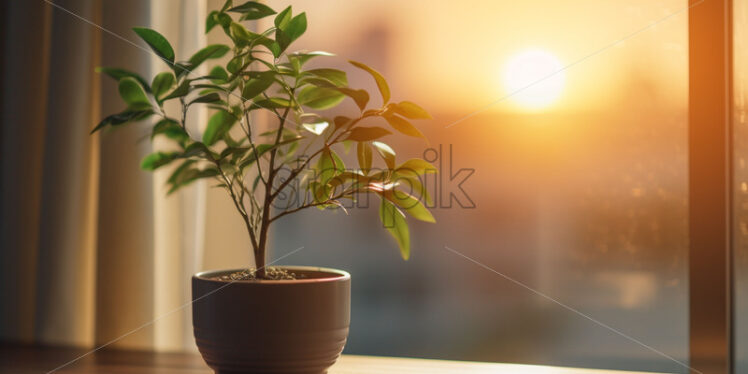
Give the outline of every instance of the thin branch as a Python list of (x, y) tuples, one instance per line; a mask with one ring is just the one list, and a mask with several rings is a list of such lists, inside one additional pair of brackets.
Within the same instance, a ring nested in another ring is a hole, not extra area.
[[(270, 199), (271, 202), (274, 197), (272, 190), (272, 182), (277, 172), (274, 168), (275, 159), (284, 128), (286, 120), (289, 114), (291, 107), (286, 107), (282, 117), (280, 117), (280, 121), (279, 125), (273, 146), (270, 152), (271, 152), (269, 164), (269, 175), (268, 180), (266, 184), (266, 194)], [(293, 97), (293, 92), (291, 92), (289, 97)], [(273, 110), (277, 115), (278, 113), (273, 107)], [(267, 96), (264, 92), (263, 95)]]
[(186, 119), (188, 107), (189, 106), (185, 103), (184, 96), (182, 96), (181, 98), (180, 96), (180, 101), (182, 108), (182, 119), (181, 124), (184, 131), (186, 132)]
[(233, 189), (233, 183), (231, 183), (221, 168), (218, 160), (211, 158), (218, 170), (225, 183), (226, 183), (233, 202), (243, 219), (248, 229), (253, 248), (258, 248), (258, 243), (251, 225), (249, 221), (249, 218), (245, 208), (244, 208), (242, 203), (238, 200), (236, 195)]
[(249, 142), (253, 152), (255, 156), (255, 161), (260, 179), (263, 181), (263, 184), (267, 184), (267, 183), (264, 177), (260, 163), (260, 156), (258, 152), (254, 142), (252, 138), (251, 124), (249, 118), (249, 113), (244, 106), (244, 104), (242, 104), (244, 111), (244, 116), (247, 122), (247, 138)]
[(328, 204), (332, 203), (334, 201), (349, 195), (360, 192), (366, 192), (366, 190), (358, 188), (351, 190), (345, 191), (335, 196), (329, 198), (323, 202), (319, 202), (304, 204), (300, 206), (293, 209), (284, 211), (278, 214), (274, 217), (270, 219), (271, 223), (280, 218), (287, 215), (292, 214), (307, 208)]
[(259, 213), (260, 209), (259, 205), (253, 192), (243, 183), (242, 182), (241, 186), (246, 196), (249, 196), (250, 204), (251, 204), (253, 213)]
[(308, 165), (311, 161), (313, 159), (324, 150), (324, 147), (313, 153), (309, 158), (308, 158), (297, 168), (291, 171), (291, 173), (287, 179), (279, 185), (279, 187), (272, 193), (273, 199), (304, 170)]

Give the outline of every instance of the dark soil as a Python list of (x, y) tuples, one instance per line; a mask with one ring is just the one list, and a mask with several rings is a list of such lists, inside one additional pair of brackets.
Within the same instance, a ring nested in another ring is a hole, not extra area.
[[(254, 269), (249, 269), (227, 274), (214, 277), (215, 280), (228, 281), (245, 281), (258, 280), (255, 274), (256, 270)], [(265, 277), (261, 279), (274, 280), (291, 280), (298, 279), (297, 275), (282, 268), (270, 267), (265, 269)]]

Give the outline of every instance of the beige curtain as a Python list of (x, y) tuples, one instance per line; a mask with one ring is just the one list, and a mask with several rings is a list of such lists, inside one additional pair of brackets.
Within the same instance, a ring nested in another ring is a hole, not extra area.
[[(203, 31), (207, 2), (198, 0), (126, 1), (71, 0), (54, 2), (66, 10), (38, 1), (3, 2), (2, 78), (1, 199), (0, 304), (0, 340), (93, 346), (111, 342), (120, 347), (167, 350), (192, 349), (189, 275), (202, 269), (246, 266), (251, 260), (241, 225), (235, 227), (229, 200), (217, 191), (211, 191), (203, 181), (167, 199), (163, 186), (168, 170), (152, 174), (139, 170), (139, 159), (161, 145), (147, 142), (147, 125), (135, 125), (91, 137), (88, 132), (101, 116), (122, 109), (115, 82), (94, 73), (95, 66), (121, 66), (149, 77), (166, 68), (131, 31), (132, 26), (149, 26), (162, 32), (172, 43), (179, 58), (186, 58), (206, 43)], [(221, 248), (220, 257), (204, 249), (205, 242)], [(193, 111), (190, 120), (202, 123), (206, 113)], [(135, 47), (122, 37), (146, 49)]]
[[(98, 143), (95, 138), (83, 136), (98, 113), (98, 81), (90, 72), (98, 63), (100, 48), (100, 35), (87, 27), (62, 18), (42, 2), (4, 2), (3, 16), (2, 135), (2, 256), (0, 260), (2, 283), (0, 298), (0, 331), (3, 339), (88, 344), (93, 342), (95, 254), (96, 209), (98, 174)], [(99, 9), (92, 3), (78, 2), (75, 7), (83, 18), (101, 19)]]

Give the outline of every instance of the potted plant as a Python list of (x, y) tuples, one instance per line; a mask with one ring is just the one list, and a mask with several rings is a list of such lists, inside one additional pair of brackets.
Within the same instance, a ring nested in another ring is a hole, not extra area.
[[(395, 151), (380, 139), (395, 131), (409, 136), (424, 137), (408, 120), (430, 118), (426, 111), (410, 101), (391, 102), (389, 86), (380, 73), (362, 63), (350, 61), (353, 66), (369, 73), (374, 78), (382, 100), (381, 106), (372, 105), (368, 91), (349, 87), (345, 71), (328, 68), (306, 68), (308, 60), (332, 55), (325, 52), (287, 52), (289, 46), (307, 30), (306, 13), (293, 14), (291, 6), (278, 13), (266, 5), (251, 1), (236, 6), (230, 0), (207, 16), (206, 32), (221, 28), (233, 45), (212, 44), (202, 49), (186, 61), (177, 61), (170, 43), (158, 32), (145, 28), (133, 29), (169, 67), (149, 81), (132, 72), (116, 68), (98, 68), (119, 82), (119, 92), (128, 107), (103, 119), (93, 131), (151, 119), (151, 137), (171, 138), (174, 148), (150, 153), (140, 164), (144, 170), (155, 170), (174, 163), (168, 182), (169, 194), (199, 179), (210, 179), (227, 192), (246, 227), (255, 260), (254, 268), (203, 272), (193, 276), (193, 323), (197, 345), (207, 363), (218, 373), (325, 373), (341, 353), (348, 334), (350, 301), (350, 275), (340, 270), (305, 267), (266, 267), (269, 229), (279, 218), (312, 207), (344, 210), (363, 193), (380, 197), (379, 216), (387, 231), (394, 237), (405, 260), (410, 256), (410, 238), (404, 212), (418, 220), (434, 222), (434, 218), (420, 200), (429, 198), (419, 177), (436, 169), (423, 159), (413, 159), (397, 164)], [(195, 105), (205, 105), (213, 112), (199, 137), (186, 123), (187, 111)], [(323, 111), (334, 107), (349, 97), (359, 109), (355, 116), (327, 116)], [(240, 22), (273, 16), (273, 26), (260, 33), (250, 31)], [(347, 169), (338, 152), (347, 145), (356, 147), (357, 168)], [(228, 64), (213, 66), (205, 76), (192, 73), (199, 65), (230, 53)], [(268, 110), (272, 115), (263, 132), (259, 132), (254, 113)], [(164, 103), (174, 100), (180, 103), (178, 113), (167, 113)], [(374, 153), (380, 156), (384, 165), (380, 170), (373, 167)], [(370, 124), (377, 119), (389, 128)]]

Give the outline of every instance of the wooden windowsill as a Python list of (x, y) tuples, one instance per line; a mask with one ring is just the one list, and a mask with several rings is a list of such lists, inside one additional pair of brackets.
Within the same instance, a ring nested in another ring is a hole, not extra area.
[[(633, 374), (635, 372), (621, 371), (565, 368), (544, 366), (468, 362), (402, 358), (343, 355), (335, 366), (329, 370), (329, 374), (449, 374), (453, 373), (466, 374)], [(94, 374), (103, 373), (130, 374), (211, 374), (212, 372), (204, 363), (199, 354), (183, 353), (161, 353), (104, 349), (88, 355), (56, 372), (62, 374)], [(0, 345), (0, 373), (29, 374), (46, 373), (86, 353), (87, 350), (78, 348), (38, 347), (4, 344)]]
[(530, 365), (508, 364), (422, 359), (364, 356), (343, 355), (335, 366), (329, 370), (329, 374), (372, 374), (389, 373), (396, 374), (400, 373), (415, 374), (450, 374), (454, 373), (477, 374), (582, 374), (633, 374), (642, 372), (585, 369)]

